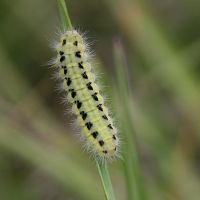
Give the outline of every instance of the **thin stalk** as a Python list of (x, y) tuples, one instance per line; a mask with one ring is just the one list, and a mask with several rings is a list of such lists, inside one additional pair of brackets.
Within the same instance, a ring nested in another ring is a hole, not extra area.
[(72, 28), (72, 24), (68, 13), (67, 7), (65, 1), (66, 0), (58, 0), (58, 6), (61, 22), (64, 30), (71, 28)]
[[(96, 161), (100, 177), (101, 177), (101, 179), (105, 194), (107, 200), (115, 200), (114, 194), (113, 192), (112, 185), (110, 179), (109, 172), (108, 170), (106, 161), (101, 163), (98, 161)], [(64, 30), (66, 30), (73, 27), (72, 26), (71, 21), (69, 16), (66, 4), (64, 0), (58, 0), (58, 4), (60, 17), (62, 25)]]
[(105, 162), (99, 163), (101, 162), (96, 161), (97, 163), (98, 170), (100, 175), (104, 190), (107, 200), (115, 200), (114, 193), (113, 194), (112, 184), (110, 180), (109, 172), (107, 167), (107, 163)]
[[(128, 73), (129, 74), (126, 60), (122, 45), (120, 40), (116, 39), (114, 42), (114, 57), (117, 75), (116, 73), (117, 82), (116, 80), (117, 86), (117, 97), (114, 99), (118, 100), (117, 105), (119, 115), (119, 119), (121, 123), (121, 130), (124, 134), (123, 135), (123, 139), (126, 145), (123, 148), (123, 157), (124, 159), (123, 164), (125, 175), (128, 195), (128, 199), (133, 200), (142, 200), (146, 199), (143, 184), (142, 176), (141, 174), (139, 161), (136, 144), (136, 136), (134, 133), (134, 128), (132, 124), (131, 117), (131, 110), (132, 104), (130, 96), (131, 92)], [(123, 107), (118, 106), (122, 103)]]

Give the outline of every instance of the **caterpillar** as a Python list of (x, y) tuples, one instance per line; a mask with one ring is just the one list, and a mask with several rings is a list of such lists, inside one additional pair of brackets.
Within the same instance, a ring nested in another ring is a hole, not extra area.
[(84, 38), (78, 31), (74, 30), (68, 30), (61, 34), (59, 40), (55, 46), (55, 48), (57, 55), (54, 61), (54, 66), (56, 66), (56, 76), (60, 80), (61, 84), (61, 89), (64, 93), (67, 100), (72, 106), (72, 112), (76, 115), (78, 123), (81, 128), (81, 135), (86, 143), (87, 149), (96, 157), (102, 159), (108, 159), (115, 158), (118, 154), (119, 144), (119, 140), (117, 134), (117, 130), (113, 124), (113, 120), (110, 116), (108, 109), (105, 105), (104, 99), (101, 94), (98, 84), (96, 82), (94, 73), (92, 71), (92, 65), (90, 61), (90, 54), (87, 43), (86, 43)]

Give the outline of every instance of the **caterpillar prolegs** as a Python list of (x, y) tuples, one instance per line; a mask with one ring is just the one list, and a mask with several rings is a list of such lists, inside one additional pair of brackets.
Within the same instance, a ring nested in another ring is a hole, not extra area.
[(94, 155), (98, 157), (107, 159), (116, 157), (118, 150), (118, 144), (119, 142), (117, 134), (117, 129), (114, 127), (112, 118), (110, 116), (107, 108), (104, 103), (104, 98), (101, 96), (99, 87), (95, 82), (95, 77), (92, 71), (92, 66), (90, 62), (90, 59), (88, 47), (81, 34), (74, 30), (70, 30), (61, 34), (59, 42), (54, 46), (57, 52), (57, 56), (55, 61), (55, 65), (57, 68), (57, 77), (60, 79), (62, 87), (61, 88), (66, 95), (67, 99), (71, 104), (73, 113), (77, 116), (78, 122), (82, 129), (81, 134), (83, 136), (89, 150)]

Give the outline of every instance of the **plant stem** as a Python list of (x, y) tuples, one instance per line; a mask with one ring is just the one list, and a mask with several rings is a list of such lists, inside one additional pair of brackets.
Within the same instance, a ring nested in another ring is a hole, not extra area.
[(112, 187), (112, 184), (110, 180), (109, 172), (108, 170), (106, 161), (101, 163), (97, 161), (96, 161), (98, 169), (100, 175), (104, 190), (107, 200), (115, 200), (115, 198)]
[[(115, 200), (115, 199), (109, 174), (106, 161), (101, 163), (100, 162), (96, 160), (97, 165), (98, 169), (101, 179), (104, 190), (106, 197), (107, 200)], [(64, 30), (71, 29), (72, 29), (72, 26), (65, 1), (66, 0), (58, 0), (58, 5), (61, 22)]]
[(68, 13), (67, 7), (65, 1), (66, 0), (58, 0), (58, 6), (61, 22), (64, 30), (71, 28), (70, 29), (72, 28), (72, 24)]
[[(130, 88), (129, 76), (128, 68), (124, 50), (120, 39), (115, 38), (114, 43), (114, 57), (116, 69), (117, 74), (116, 75), (117, 80), (116, 83), (118, 89), (117, 92), (117, 97), (114, 99), (118, 100), (117, 105), (119, 116), (119, 120), (121, 123), (121, 130), (124, 134), (123, 135), (123, 139), (126, 144), (123, 148), (123, 155), (124, 161), (123, 163), (126, 181), (128, 195), (128, 199), (135, 200), (142, 200), (146, 199), (144, 189), (142, 176), (140, 171), (140, 167), (137, 150), (136, 145), (136, 136), (133, 131), (134, 129), (131, 118), (131, 114), (130, 109), (132, 104), (132, 100), (130, 96), (131, 93)], [(123, 108), (120, 107), (121, 104), (123, 104)]]

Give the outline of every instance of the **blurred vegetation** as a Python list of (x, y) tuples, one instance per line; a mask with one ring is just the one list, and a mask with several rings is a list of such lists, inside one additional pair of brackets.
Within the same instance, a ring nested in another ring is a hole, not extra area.
[[(194, 0), (170, 1), (145, 0), (141, 1), (127, 0), (82, 1), (74, 0), (67, 3), (73, 25), (87, 32), (89, 40), (93, 42), (92, 46), (97, 56), (99, 71), (103, 73), (101, 80), (105, 86), (103, 91), (109, 99), (122, 140), (122, 159), (110, 164), (111, 177), (117, 199), (140, 200), (144, 199), (153, 200), (198, 200), (200, 195), (200, 103), (200, 84), (199, 80), (200, 50), (200, 2)], [(60, 96), (55, 90), (55, 82), (50, 78), (52, 71), (47, 68), (46, 64), (53, 55), (49, 45), (55, 35), (56, 30), (60, 27), (56, 1), (50, 0), (36, 0), (32, 1), (18, 0), (14, 2), (9, 0), (0, 0), (0, 7), (0, 111), (0, 199), (8, 200), (29, 199), (37, 200), (92, 199), (104, 199), (103, 191), (94, 161), (82, 149), (75, 132), (70, 125), (73, 120), (71, 115), (64, 115), (66, 108), (60, 103)]]

